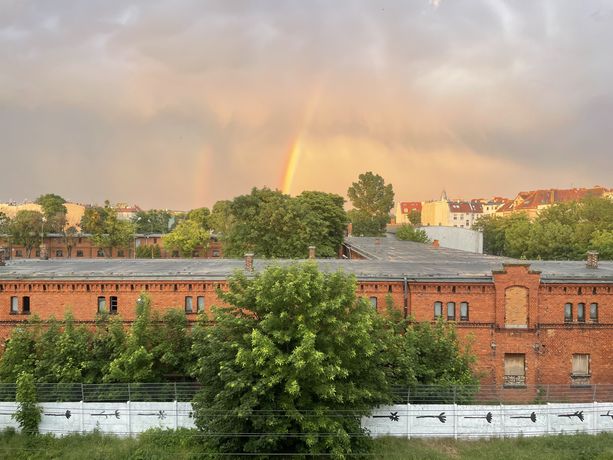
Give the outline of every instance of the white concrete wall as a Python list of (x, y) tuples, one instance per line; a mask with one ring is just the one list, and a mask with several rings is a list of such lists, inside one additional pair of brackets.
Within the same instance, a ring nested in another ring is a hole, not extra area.
[(461, 250), (480, 254), (483, 253), (483, 234), (477, 231), (458, 227), (434, 226), (421, 226), (420, 229), (425, 231), (430, 240), (438, 240), (441, 247)]
[[(548, 434), (613, 432), (613, 403), (586, 403), (582, 404), (505, 405), (399, 405), (378, 407), (371, 416), (362, 418), (362, 426), (368, 429), (372, 436), (478, 438), (525, 436), (535, 436)], [(148, 402), (102, 403), (61, 402), (41, 404), (43, 415), (39, 428), (41, 432), (61, 435), (70, 433), (99, 431), (120, 436), (132, 436), (151, 428), (173, 429), (182, 428), (195, 428), (191, 404), (184, 402)], [(18, 425), (11, 417), (17, 408), (17, 402), (0, 402), (0, 430), (10, 426), (18, 429)]]
[(480, 438), (525, 436), (535, 436), (548, 434), (613, 432), (613, 403), (588, 403), (584, 404), (505, 405), (492, 406), (430, 405), (400, 405), (380, 407), (371, 416), (362, 418), (362, 426), (368, 429), (373, 436), (427, 437)]

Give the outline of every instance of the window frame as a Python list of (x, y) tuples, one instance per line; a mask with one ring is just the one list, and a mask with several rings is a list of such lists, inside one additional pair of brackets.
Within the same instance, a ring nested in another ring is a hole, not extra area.
[(201, 313), (205, 311), (205, 297), (203, 296), (197, 296), (196, 303), (196, 309), (197, 313)]
[[(456, 302), (451, 301), (446, 303), (446, 317), (448, 321), (455, 321), (456, 319)], [(452, 315), (450, 315), (450, 311), (452, 311)]]
[(22, 314), (27, 315), (31, 314), (31, 301), (30, 296), (23, 296), (22, 299), (22, 306), (21, 310)]
[(15, 315), (19, 314), (19, 297), (17, 296), (11, 296), (10, 299), (10, 313), (11, 315)]
[[(504, 387), (515, 388), (522, 388), (526, 387), (526, 353), (505, 353), (504, 356), (503, 366), (504, 374)], [(513, 357), (514, 358), (520, 358), (521, 356), (523, 363), (522, 369), (522, 373), (511, 373), (512, 369), (511, 362), (507, 363), (507, 360), (511, 361)]]
[(109, 299), (109, 314), (117, 314), (118, 312), (118, 297), (116, 296), (110, 296)]
[(193, 297), (191, 296), (185, 296), (184, 299), (184, 310), (186, 314), (192, 314), (194, 313), (193, 306)]
[(577, 322), (585, 323), (586, 321), (585, 308), (585, 304), (584, 302), (581, 302), (577, 303)]
[[(443, 302), (441, 301), (435, 301), (434, 304), (434, 319), (436, 320), (440, 319), (443, 315), (442, 314)], [(437, 308), (438, 310), (438, 315), (437, 312)]]
[(598, 322), (598, 303), (596, 302), (591, 302), (590, 305), (590, 311), (589, 313), (590, 317), (590, 321), (596, 323)]
[(371, 307), (373, 307), (375, 311), (378, 311), (378, 298), (375, 296), (371, 296), (370, 295), (369, 300)]
[(98, 296), (97, 299), (97, 312), (98, 314), (102, 314), (107, 312), (107, 306), (106, 297), (104, 296)]
[[(469, 321), (469, 302), (465, 301), (461, 301), (463, 302), (460, 302), (460, 321)], [(464, 308), (465, 310), (465, 315), (464, 312)]]
[(569, 323), (573, 321), (573, 304), (570, 302), (566, 302), (564, 305), (564, 321), (565, 323)]

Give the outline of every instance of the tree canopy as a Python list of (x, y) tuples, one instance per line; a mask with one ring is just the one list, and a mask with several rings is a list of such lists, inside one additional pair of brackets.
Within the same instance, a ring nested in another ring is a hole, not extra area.
[(172, 216), (170, 212), (165, 210), (150, 210), (144, 211), (143, 210), (136, 212), (132, 219), (136, 233), (147, 234), (157, 233), (162, 234), (168, 233), (172, 228)]
[(393, 188), (391, 184), (386, 185), (384, 179), (380, 176), (369, 171), (360, 175), (357, 182), (352, 183), (347, 192), (349, 198), (353, 206), (354, 210), (350, 211), (349, 215), (353, 228), (353, 233), (357, 235), (368, 236), (377, 236), (382, 234), (389, 219), (389, 214), (394, 204), (394, 195)]
[(231, 202), (218, 209), (214, 209), (213, 215), (226, 227), (225, 233), (221, 235), (225, 254), (229, 256), (240, 257), (247, 252), (252, 252), (261, 257), (278, 258), (306, 258), (310, 244), (315, 246), (320, 257), (332, 257), (336, 255), (342, 242), (347, 219), (343, 207), (344, 199), (337, 195), (321, 192), (305, 192), (294, 198), (279, 192), (265, 188), (261, 189), (254, 188), (250, 194), (237, 197)]
[(163, 236), (163, 241), (164, 247), (169, 250), (175, 250), (179, 252), (182, 257), (190, 258), (194, 256), (194, 251), (198, 248), (207, 249), (210, 238), (210, 233), (202, 228), (199, 223), (193, 220), (187, 219), (180, 222), (171, 232)]
[(35, 202), (40, 205), (46, 221), (45, 228), (48, 232), (55, 232), (57, 233), (62, 232), (66, 224), (67, 209), (65, 206), (66, 200), (60, 196), (52, 193), (45, 194), (38, 197)]
[(537, 218), (532, 221), (524, 214), (514, 214), (507, 217), (487, 216), (480, 219), (473, 228), (484, 232), (484, 252), (491, 254), (530, 259), (567, 260), (582, 260), (588, 250), (598, 250), (602, 259), (613, 259), (613, 199), (591, 197), (581, 201), (556, 204), (542, 211)]
[(414, 228), (412, 225), (407, 224), (403, 224), (397, 229), (396, 236), (400, 240), (417, 242), (424, 243), (429, 243), (430, 241), (425, 231), (423, 230)]
[(9, 222), (9, 234), (14, 244), (24, 246), (28, 259), (31, 255), (32, 249), (39, 246), (42, 242), (43, 230), (43, 214), (37, 211), (27, 210), (19, 210), (14, 218)]
[(107, 200), (104, 207), (95, 206), (87, 208), (84, 213), (81, 220), (81, 230), (92, 235), (92, 241), (95, 245), (103, 250), (107, 256), (111, 256), (113, 248), (124, 248), (129, 246), (134, 235), (134, 225), (130, 222), (119, 219), (117, 211), (113, 208)]

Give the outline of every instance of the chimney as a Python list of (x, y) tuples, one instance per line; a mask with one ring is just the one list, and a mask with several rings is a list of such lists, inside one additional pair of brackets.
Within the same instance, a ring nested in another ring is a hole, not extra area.
[(440, 246), (439, 240), (438, 239), (434, 239), (432, 243), (433, 248), (438, 249)]
[(0, 266), (5, 266), (5, 250), (4, 248), (0, 248)]
[(246, 253), (244, 257), (245, 263), (245, 270), (251, 272), (253, 272), (254, 268), (253, 266), (254, 260), (254, 254), (252, 253)]
[(311, 259), (315, 259), (316, 257), (316, 247), (312, 245), (308, 247), (308, 258)]
[(587, 268), (596, 269), (598, 268), (598, 257), (599, 253), (596, 251), (588, 251), (587, 254), (586, 266)]

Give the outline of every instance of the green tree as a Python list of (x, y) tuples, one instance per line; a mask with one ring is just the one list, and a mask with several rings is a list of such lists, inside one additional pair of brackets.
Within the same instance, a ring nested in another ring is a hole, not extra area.
[(141, 294), (137, 300), (136, 311), (136, 317), (127, 336), (124, 349), (109, 365), (109, 372), (103, 379), (108, 382), (155, 382), (160, 380), (159, 370), (155, 368), (155, 355), (153, 351), (155, 340), (156, 331), (153, 325), (156, 318), (152, 318), (149, 295)]
[(187, 214), (187, 219), (192, 221), (198, 224), (202, 229), (207, 230), (211, 230), (210, 221), (210, 217), (211, 213), (209, 209), (205, 207), (201, 208), (190, 210)]
[(39, 211), (23, 210), (19, 210), (10, 224), (10, 234), (13, 244), (24, 246), (28, 259), (31, 255), (32, 248), (39, 247), (42, 241), (43, 223), (43, 216)]
[(111, 257), (113, 249), (130, 247), (129, 246), (135, 233), (133, 223), (119, 219), (117, 212), (110, 204), (107, 199), (104, 207), (91, 207), (86, 209), (81, 220), (81, 227), (83, 231), (92, 234), (91, 239), (93, 243), (104, 251), (107, 257)]
[(110, 373), (110, 365), (124, 352), (126, 343), (126, 336), (121, 318), (116, 317), (110, 318), (108, 313), (97, 315), (95, 326), (91, 339), (91, 346), (83, 365), (83, 383), (98, 383), (103, 382), (105, 377)]
[(83, 382), (85, 367), (91, 352), (90, 348), (92, 339), (91, 334), (85, 326), (75, 326), (74, 322), (74, 318), (71, 312), (67, 312), (63, 322), (63, 328), (56, 342), (57, 346), (50, 360), (49, 370), (53, 376), (51, 381), (61, 383), (78, 383)]
[[(354, 208), (361, 213), (352, 215), (359, 220), (352, 221), (354, 234), (364, 234), (364, 236), (377, 236), (385, 232), (385, 225), (389, 220), (390, 212), (394, 204), (394, 195), (393, 188), (391, 184), (386, 185), (384, 179), (380, 176), (369, 171), (359, 175), (358, 181), (353, 183), (349, 188), (347, 194)], [(370, 232), (371, 225), (373, 228), (378, 223), (378, 228), (376, 232)], [(356, 224), (361, 231), (356, 233)], [(366, 223), (370, 220), (371, 224)]]
[(136, 258), (161, 258), (161, 250), (159, 244), (155, 244), (151, 245), (141, 245), (136, 248)]
[[(274, 266), (250, 279), (238, 272), (229, 281), (229, 292), (219, 294), (230, 307), (214, 310), (214, 326), (199, 326), (194, 334), (195, 377), (204, 384), (194, 401), (196, 424), (216, 452), (259, 452), (319, 454), (329, 453), (340, 458), (362, 450), (366, 441), (359, 421), (374, 405), (391, 401), (390, 393), (383, 364), (386, 357), (376, 339), (377, 316), (366, 300), (355, 296), (355, 279), (342, 273), (322, 274), (314, 263), (283, 267)], [(254, 437), (236, 437), (231, 433), (263, 433)]]
[(65, 245), (67, 249), (67, 257), (71, 259), (73, 248), (77, 245), (78, 239), (80, 234), (78, 230), (75, 226), (71, 226), (62, 231), (63, 239)]
[(378, 236), (382, 235), (386, 227), (388, 220), (388, 216), (379, 216), (373, 217), (365, 211), (355, 209), (351, 209), (347, 214), (352, 226), (352, 234), (356, 236)]
[(58, 233), (62, 232), (66, 224), (67, 209), (65, 206), (66, 200), (60, 196), (55, 194), (49, 193), (50, 194), (45, 194), (38, 197), (35, 202), (41, 206), (46, 221), (45, 226), (48, 232), (53, 232)]
[(171, 222), (172, 216), (169, 211), (163, 210), (149, 210), (147, 211), (139, 211), (133, 216), (132, 221), (136, 233), (143, 234), (151, 234), (155, 233), (164, 234), (169, 232), (172, 226)]
[(35, 369), (36, 363), (36, 348), (40, 331), (40, 323), (35, 317), (35, 319), (19, 325), (12, 330), (9, 339), (5, 345), (4, 351), (0, 359), (0, 382), (7, 383), (14, 383), (22, 372), (31, 372)]
[(156, 343), (153, 348), (153, 352), (156, 360), (156, 370), (161, 376), (163, 380), (172, 380), (183, 379), (188, 376), (192, 358), (191, 351), (192, 342), (188, 327), (188, 322), (184, 312), (177, 309), (170, 309), (163, 316), (156, 335)]
[(414, 209), (410, 211), (408, 218), (410, 223), (414, 226), (421, 226), (421, 212)]
[(10, 219), (4, 212), (0, 212), (0, 235), (4, 235), (9, 234), (10, 230)]
[(396, 237), (400, 240), (417, 242), (424, 243), (431, 243), (425, 231), (420, 229), (416, 229), (411, 225), (405, 224), (400, 226), (397, 230)]
[(17, 379), (16, 392), (16, 401), (19, 403), (16, 412), (11, 416), (19, 423), (22, 433), (29, 435), (38, 434), (38, 427), (42, 418), (42, 409), (38, 406), (36, 388), (34, 378), (32, 374), (24, 371), (20, 373)]
[(231, 206), (232, 202), (229, 200), (222, 200), (215, 203), (211, 211), (209, 219), (210, 226), (214, 233), (221, 236), (222, 238), (229, 233), (233, 220), (231, 212)]
[(195, 250), (200, 247), (206, 250), (210, 237), (209, 232), (205, 230), (196, 222), (188, 219), (180, 222), (173, 231), (167, 234), (163, 238), (163, 245), (168, 250), (175, 250), (179, 251), (182, 257), (192, 258)]
[(592, 237), (590, 244), (591, 249), (595, 250), (599, 252), (599, 257), (603, 259), (613, 260), (613, 230), (605, 231), (607, 230), (601, 230), (599, 231), (595, 231)]

